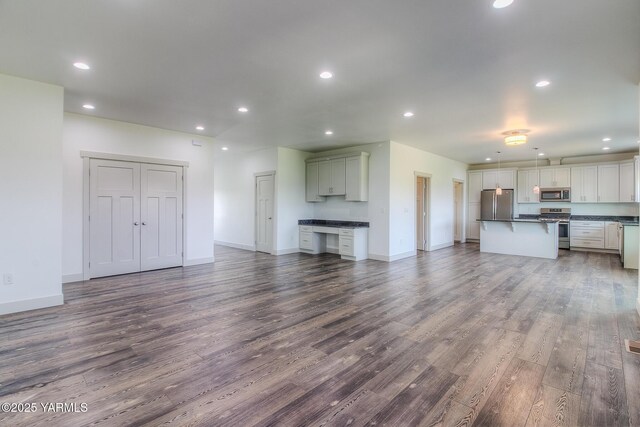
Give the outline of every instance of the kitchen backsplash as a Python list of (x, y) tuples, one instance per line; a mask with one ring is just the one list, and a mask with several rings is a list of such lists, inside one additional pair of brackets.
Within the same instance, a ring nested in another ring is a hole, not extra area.
[(636, 203), (562, 203), (547, 202), (535, 204), (517, 204), (516, 209), (517, 209), (516, 216), (519, 214), (538, 214), (541, 208), (571, 208), (571, 215), (594, 215), (617, 216), (639, 216), (639, 205)]

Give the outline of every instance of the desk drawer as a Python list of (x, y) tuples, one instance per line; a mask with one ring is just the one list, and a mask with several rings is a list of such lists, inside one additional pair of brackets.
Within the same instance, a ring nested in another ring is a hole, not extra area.
[(339, 251), (340, 255), (354, 256), (355, 252), (354, 251), (353, 238), (347, 237), (345, 237), (341, 235), (339, 239)]
[(354, 229), (342, 228), (340, 228), (339, 232), (340, 236), (349, 236), (353, 237), (354, 235)]
[(299, 226), (300, 232), (312, 232), (313, 230), (313, 226)]
[(299, 234), (299, 247), (302, 249), (313, 250), (313, 233), (311, 232), (305, 232), (301, 231)]

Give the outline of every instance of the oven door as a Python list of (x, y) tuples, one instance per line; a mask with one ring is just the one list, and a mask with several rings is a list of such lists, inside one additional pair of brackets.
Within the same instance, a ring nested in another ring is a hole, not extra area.
[(569, 249), (570, 245), (570, 229), (569, 222), (559, 222), (558, 229), (558, 243), (559, 248), (565, 249)]

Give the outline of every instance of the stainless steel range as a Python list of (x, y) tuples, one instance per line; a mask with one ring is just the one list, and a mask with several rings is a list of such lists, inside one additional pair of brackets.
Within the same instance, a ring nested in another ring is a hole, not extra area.
[(571, 208), (540, 208), (540, 219), (553, 219), (559, 221), (558, 230), (559, 239), (558, 240), (558, 247), (562, 249), (570, 249), (570, 229), (569, 222), (571, 214)]

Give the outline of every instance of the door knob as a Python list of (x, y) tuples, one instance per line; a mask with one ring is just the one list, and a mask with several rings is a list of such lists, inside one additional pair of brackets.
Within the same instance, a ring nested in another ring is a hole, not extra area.
[(138, 226), (140, 224), (137, 222), (138, 221), (134, 222), (134, 226)]
[(142, 225), (145, 226), (146, 226), (146, 222), (142, 222)]

